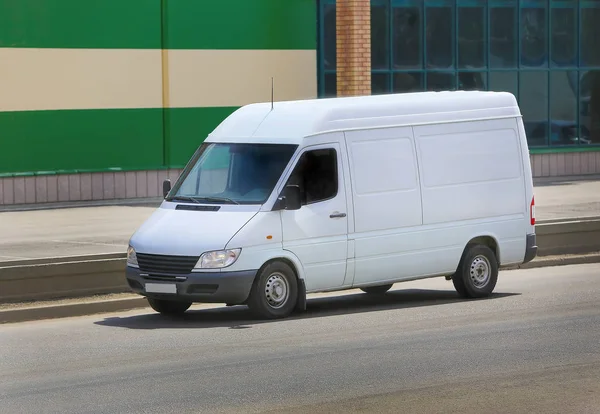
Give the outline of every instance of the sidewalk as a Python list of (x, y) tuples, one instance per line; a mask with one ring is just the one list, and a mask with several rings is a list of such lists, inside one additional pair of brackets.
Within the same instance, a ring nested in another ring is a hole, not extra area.
[[(0, 261), (121, 252), (125, 252), (129, 238), (135, 231), (152, 213), (158, 203), (154, 200), (148, 200), (144, 206), (128, 203), (130, 205), (96, 205), (88, 202), (89, 207), (79, 207), (82, 203), (76, 204), (74, 208), (58, 208), (42, 210), (0, 212)], [(543, 220), (600, 216), (600, 177), (590, 180), (566, 181), (537, 180), (535, 191), (537, 220)]]

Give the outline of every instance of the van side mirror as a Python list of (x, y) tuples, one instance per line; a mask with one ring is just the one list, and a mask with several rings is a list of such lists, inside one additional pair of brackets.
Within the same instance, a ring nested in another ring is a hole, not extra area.
[(302, 197), (300, 187), (297, 185), (288, 185), (285, 189), (284, 194), (286, 202), (285, 205), (286, 210), (299, 210), (302, 205)]
[(166, 198), (171, 189), (171, 183), (170, 179), (165, 179), (163, 182), (163, 198)]
[(301, 197), (301, 191), (299, 185), (287, 185), (284, 189), (281, 196), (277, 201), (276, 205), (276, 209), (291, 210), (299, 210), (302, 204)]

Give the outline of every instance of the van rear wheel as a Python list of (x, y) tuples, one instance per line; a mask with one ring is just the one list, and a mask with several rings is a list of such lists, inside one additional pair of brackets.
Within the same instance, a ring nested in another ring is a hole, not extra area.
[(150, 305), (156, 312), (167, 315), (179, 315), (185, 312), (190, 308), (192, 304), (191, 302), (179, 301), (167, 300), (152, 298), (147, 298)]
[(291, 267), (285, 263), (277, 261), (269, 264), (258, 274), (254, 282), (248, 301), (248, 306), (253, 313), (261, 318), (269, 319), (284, 318), (291, 314), (296, 305), (298, 297), (298, 284), (296, 276)]
[(368, 294), (372, 294), (377, 295), (385, 294), (393, 285), (389, 284), (387, 285), (373, 286), (361, 288), (360, 289), (364, 292)]
[(498, 262), (495, 254), (488, 246), (480, 245), (477, 245), (468, 247), (462, 258), (456, 273), (451, 277), (455, 288), (459, 295), (465, 298), (480, 298), (490, 296), (496, 286), (498, 275)]

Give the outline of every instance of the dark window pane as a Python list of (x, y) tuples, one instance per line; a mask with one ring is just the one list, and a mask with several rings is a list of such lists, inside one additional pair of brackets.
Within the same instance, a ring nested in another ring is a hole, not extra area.
[(337, 194), (338, 186), (337, 155), (335, 149), (320, 149), (306, 152), (302, 155), (288, 181), (288, 184), (300, 186), (303, 198), (303, 204), (310, 204), (319, 202), (334, 198)]
[(323, 46), (324, 58), (324, 65), (325, 69), (335, 70), (336, 66), (336, 8), (335, 4), (329, 4), (324, 6), (323, 27), (324, 42)]
[(458, 62), (459, 68), (483, 68), (486, 64), (485, 33), (485, 22), (486, 16), (484, 7), (460, 7), (458, 10)]
[(454, 19), (452, 7), (426, 7), (426, 51), (427, 67), (432, 68), (452, 68), (454, 60), (454, 36), (453, 23)]
[(517, 52), (518, 48), (517, 37), (517, 9), (515, 5), (508, 7), (498, 7), (490, 8), (490, 67), (501, 68), (510, 68), (517, 67)]
[(600, 70), (582, 72), (579, 85), (580, 89), (580, 116), (581, 134), (583, 140), (587, 139), (589, 143), (600, 144)]
[(419, 72), (415, 73), (396, 73), (393, 78), (394, 82), (393, 89), (394, 93), (417, 92), (423, 91), (423, 77), (422, 73)]
[(547, 65), (547, 16), (546, 0), (530, 0), (525, 7), (521, 7), (521, 64), (524, 66), (535, 67), (539, 67)]
[(581, 66), (600, 66), (600, 49), (599, 45), (600, 41), (600, 2), (598, 2), (598, 6), (595, 8), (581, 8)]
[(372, 69), (387, 69), (389, 64), (389, 45), (388, 18), (387, 7), (383, 6), (371, 6), (371, 51)]
[(415, 7), (393, 7), (393, 51), (394, 67), (398, 69), (413, 68), (422, 68), (422, 55), (421, 26), (422, 18), (420, 9)]
[(576, 66), (577, 62), (576, 58), (577, 40), (576, 9), (572, 7), (568, 8), (555, 8), (551, 9), (551, 56), (552, 64), (558, 66)]
[(507, 72), (504, 71), (500, 72), (489, 72), (489, 90), (499, 92), (508, 92), (512, 93), (516, 97), (518, 97), (518, 79), (517, 72)]
[(542, 71), (529, 71), (525, 72), (520, 72), (520, 84), (519, 103), (522, 113), (529, 144), (531, 146), (542, 146), (547, 145), (548, 103), (548, 72)]
[(487, 90), (487, 72), (462, 72), (458, 74), (458, 90)]
[(577, 72), (557, 71), (552, 71), (550, 74), (550, 116), (551, 122), (550, 141), (550, 145), (562, 145), (577, 144), (579, 135), (577, 125)]
[(452, 72), (448, 73), (432, 72), (428, 72), (427, 75), (427, 91), (440, 91), (455, 90), (455, 74)]
[(323, 93), (325, 98), (334, 97), (338, 96), (337, 95), (337, 74), (335, 73), (326, 73), (324, 77), (324, 89)]
[(390, 78), (389, 74), (385, 73), (372, 73), (371, 78), (372, 91), (372, 95), (382, 94), (386, 94), (390, 92), (389, 80)]

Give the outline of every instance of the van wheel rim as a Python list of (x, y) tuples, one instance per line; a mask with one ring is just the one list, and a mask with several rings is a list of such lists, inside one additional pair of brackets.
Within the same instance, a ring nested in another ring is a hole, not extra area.
[(489, 282), (491, 273), (491, 266), (489, 261), (485, 256), (479, 255), (474, 258), (471, 264), (470, 269), (470, 277), (473, 284), (476, 288), (482, 288), (486, 286)]
[(266, 283), (265, 288), (265, 295), (269, 306), (275, 309), (278, 309), (284, 306), (288, 300), (289, 296), (289, 286), (287, 280), (283, 274), (279, 273), (272, 273), (269, 277)]

